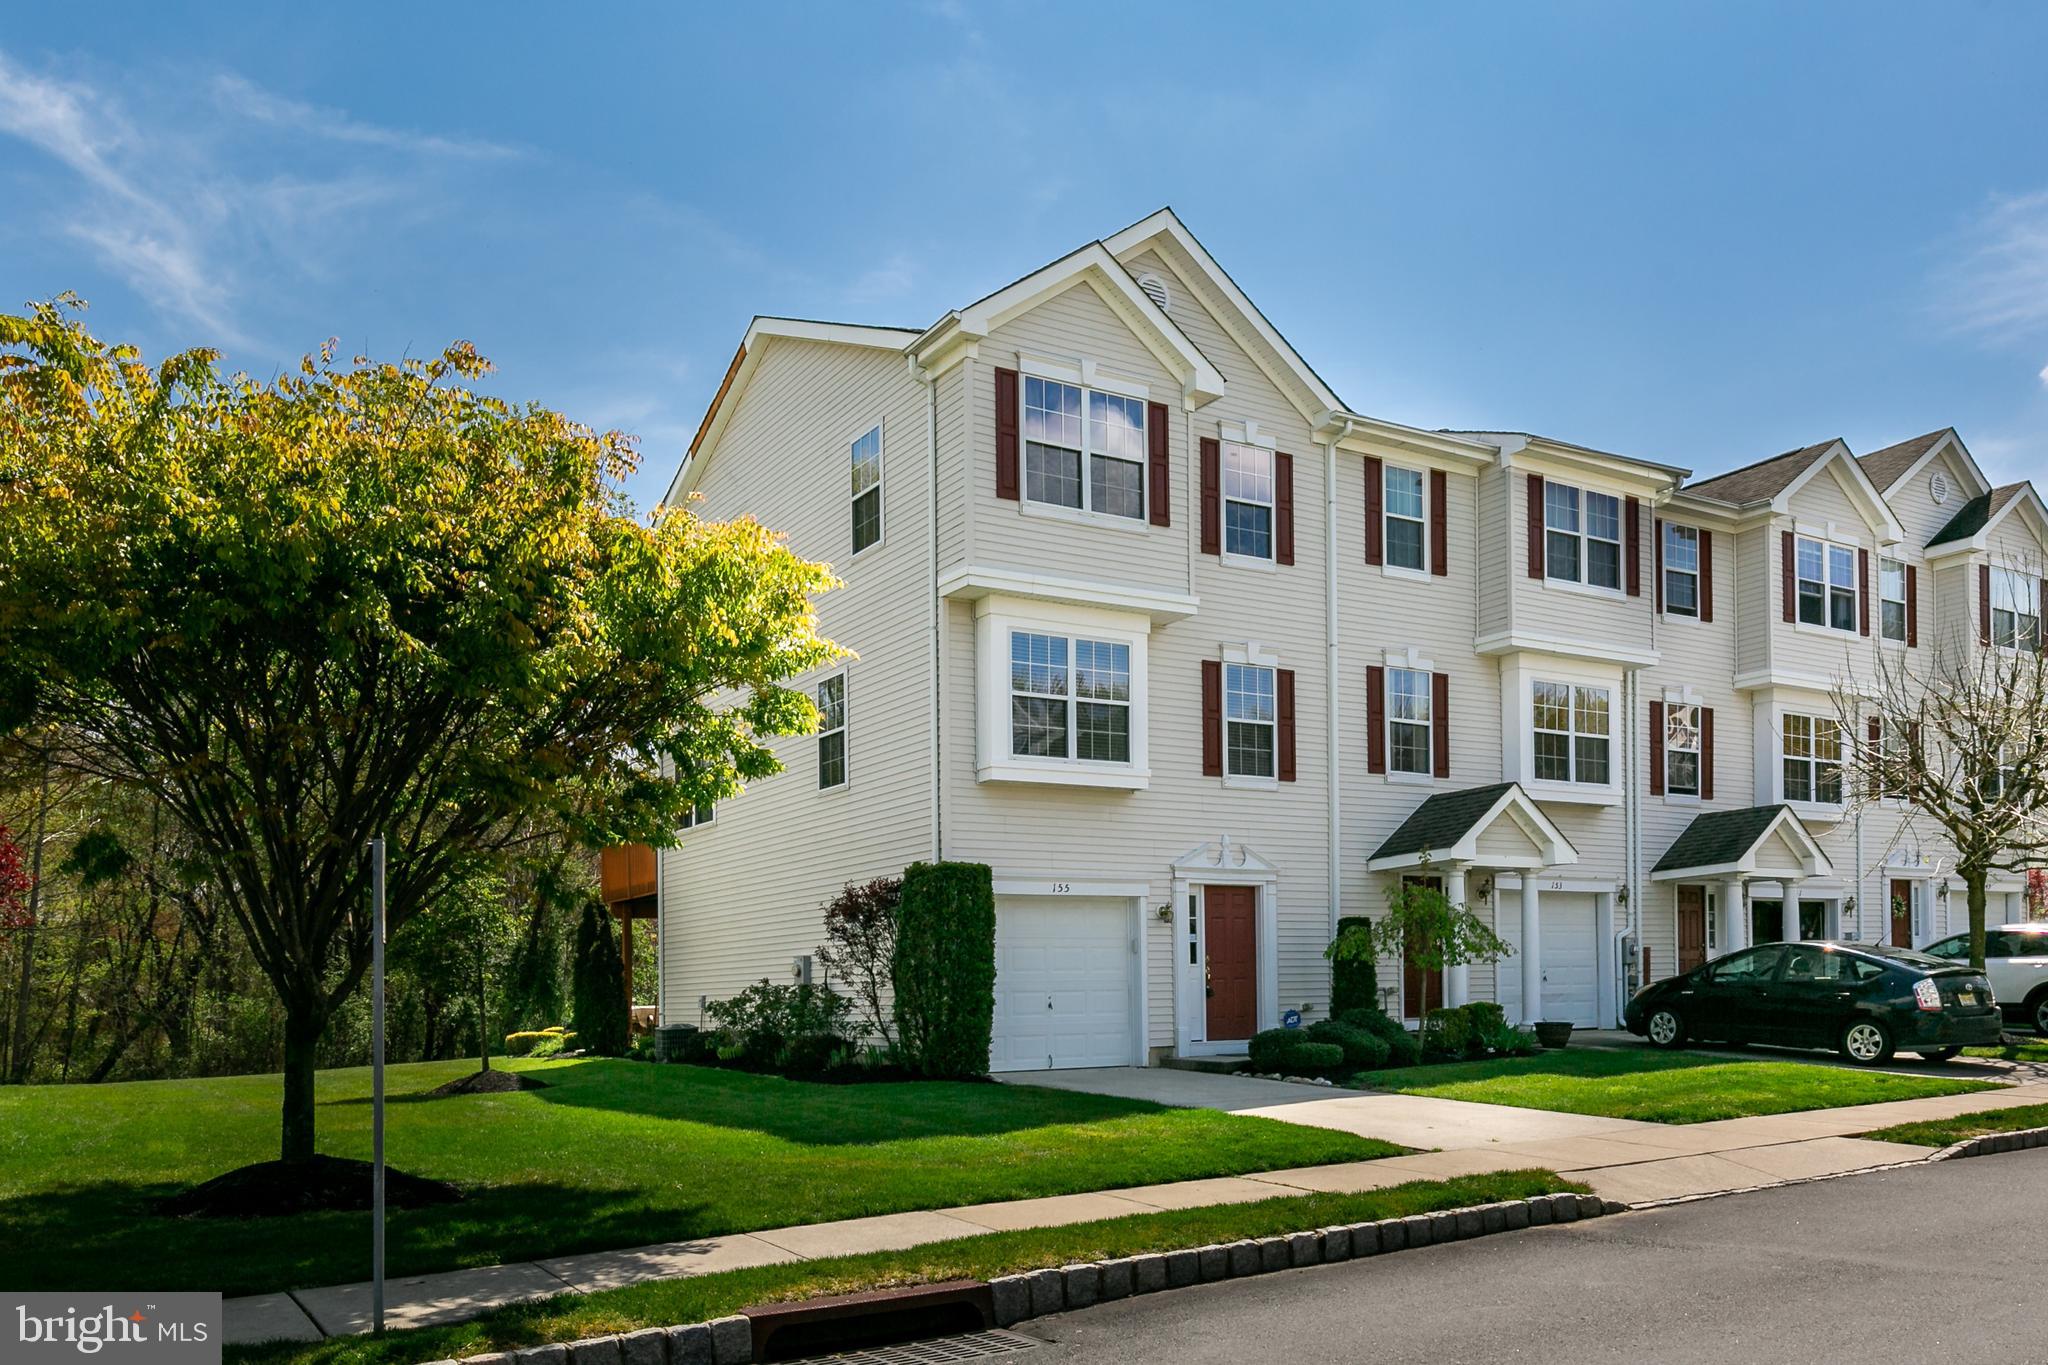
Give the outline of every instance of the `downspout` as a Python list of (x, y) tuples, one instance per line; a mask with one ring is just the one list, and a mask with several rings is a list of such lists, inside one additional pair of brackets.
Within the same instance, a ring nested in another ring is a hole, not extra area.
[(1329, 929), (1332, 940), (1337, 936), (1341, 912), (1341, 791), (1339, 721), (1341, 700), (1336, 519), (1336, 435), (1322, 442), (1325, 459), (1325, 604), (1327, 713), (1326, 722), (1327, 748), (1326, 760)]
[(927, 413), (927, 444), (929, 487), (927, 554), (927, 579), (930, 596), (929, 635), (932, 662), (928, 692), (928, 724), (931, 735), (929, 774), (929, 816), (931, 831), (931, 857), (934, 862), (943, 861), (943, 843), (941, 785), (943, 776), (942, 678), (943, 665), (942, 626), (943, 604), (938, 592), (939, 472), (937, 433), (936, 386), (933, 376), (917, 363), (915, 356), (906, 356), (910, 374), (925, 390)]

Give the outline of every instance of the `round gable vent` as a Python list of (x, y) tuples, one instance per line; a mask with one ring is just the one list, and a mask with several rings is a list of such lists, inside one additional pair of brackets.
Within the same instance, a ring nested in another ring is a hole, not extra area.
[(1155, 273), (1147, 272), (1138, 277), (1137, 282), (1140, 288), (1155, 304), (1163, 312), (1170, 312), (1171, 296), (1167, 283)]
[(1929, 488), (1932, 499), (1936, 505), (1943, 505), (1948, 501), (1950, 494), (1950, 483), (1944, 471), (1937, 470), (1931, 476)]

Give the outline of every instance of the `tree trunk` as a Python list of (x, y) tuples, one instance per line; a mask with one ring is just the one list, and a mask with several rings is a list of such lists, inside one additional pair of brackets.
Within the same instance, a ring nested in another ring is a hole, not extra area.
[(52, 766), (47, 756), (43, 761), (31, 855), (28, 922), (17, 938), (20, 960), (9, 1079), (18, 1084), (27, 1082), (32, 1051), (29, 1033), (37, 923), (41, 907), (43, 850), (47, 829)]
[(1981, 973), (1985, 968), (1988, 872), (1982, 868), (1964, 873), (1969, 919), (1970, 962)]
[(486, 1026), (487, 1006), (487, 978), (484, 948), (479, 945), (477, 963), (477, 1021), (479, 1033), (480, 1070), (490, 1071), (490, 1055), (489, 1034)]
[(315, 1007), (305, 1004), (287, 1004), (285, 1030), (281, 1157), (285, 1161), (308, 1161), (315, 1155), (315, 1084), (317, 1045), (325, 1022)]

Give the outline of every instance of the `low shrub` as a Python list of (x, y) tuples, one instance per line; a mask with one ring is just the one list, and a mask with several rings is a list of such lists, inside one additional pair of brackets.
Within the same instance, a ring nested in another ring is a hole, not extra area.
[(801, 1035), (785, 1040), (776, 1056), (776, 1069), (786, 1074), (803, 1075), (833, 1071), (852, 1065), (856, 1055), (856, 1046), (845, 1038), (826, 1033)]
[(1272, 1029), (1255, 1034), (1250, 1042), (1249, 1051), (1252, 1069), (1257, 1072), (1293, 1075), (1320, 1076), (1343, 1068), (1344, 1051), (1337, 1044), (1316, 1041), (1301, 1030)]
[(1462, 1007), (1472, 1031), (1475, 1036), (1497, 1033), (1508, 1026), (1503, 1008), (1497, 1003), (1489, 1001), (1474, 1001)]
[(507, 1055), (516, 1056), (535, 1055), (537, 1048), (547, 1044), (551, 1051), (559, 1051), (574, 1034), (559, 1025), (543, 1029), (518, 1031), (505, 1035), (504, 1044)]
[(1508, 1057), (1533, 1055), (1542, 1050), (1532, 1032), (1507, 1024), (1504, 1020), (1496, 1025), (1487, 1025), (1475, 1031), (1475, 1050), (1482, 1054)]
[(849, 1003), (825, 986), (814, 984), (779, 984), (763, 979), (728, 1000), (706, 1004), (705, 1014), (715, 1027), (713, 1046), (719, 1060), (759, 1070), (785, 1070), (783, 1058), (794, 1042), (806, 1057), (817, 1049), (810, 1040), (825, 1038), (840, 1042), (850, 1010)]
[(1466, 1057), (1472, 1041), (1471, 1022), (1462, 1008), (1444, 1008), (1431, 1011), (1422, 1022), (1420, 1044), (1423, 1057), (1432, 1061), (1461, 1060)]
[(1421, 1058), (1420, 1044), (1416, 1036), (1375, 1005), (1348, 1009), (1336, 1016), (1336, 1022), (1365, 1030), (1377, 1037), (1387, 1045), (1386, 1066), (1396, 1067), (1417, 1065)]
[(1373, 1070), (1384, 1066), (1389, 1056), (1389, 1044), (1376, 1034), (1360, 1027), (1335, 1020), (1322, 1020), (1304, 1030), (1314, 1042), (1332, 1044), (1340, 1048), (1345, 1066), (1357, 1070)]

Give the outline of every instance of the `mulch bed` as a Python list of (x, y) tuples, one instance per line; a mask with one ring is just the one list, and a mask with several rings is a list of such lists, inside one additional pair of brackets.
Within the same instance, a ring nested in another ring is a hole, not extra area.
[[(240, 1168), (160, 1201), (156, 1207), (161, 1214), (178, 1217), (254, 1218), (322, 1211), (366, 1211), (371, 1207), (373, 1169), (370, 1162), (320, 1155), (303, 1162), (272, 1161)], [(461, 1202), (463, 1193), (453, 1184), (386, 1168), (386, 1203), (388, 1208), (411, 1209)]]
[(548, 1083), (535, 1077), (498, 1068), (472, 1073), (410, 1098), (426, 1099), (451, 1096), (506, 1093), (547, 1088)]

